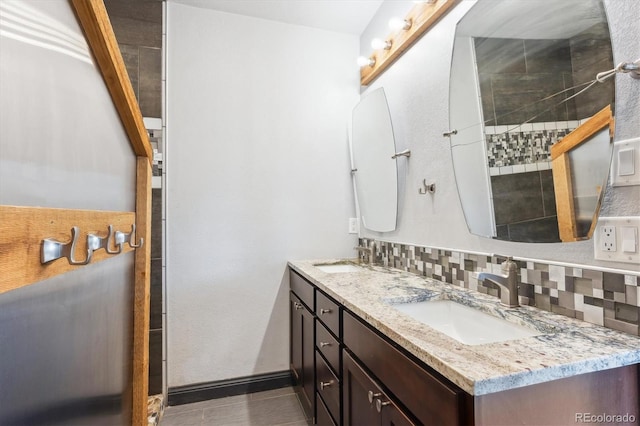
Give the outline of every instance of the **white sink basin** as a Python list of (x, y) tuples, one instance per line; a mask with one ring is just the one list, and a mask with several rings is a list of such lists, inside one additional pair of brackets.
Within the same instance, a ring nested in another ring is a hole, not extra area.
[(450, 300), (435, 300), (422, 302), (393, 305), (394, 308), (466, 345), (475, 345), (519, 339), (544, 334), (538, 331), (495, 317), (486, 313)]
[(352, 264), (348, 264), (323, 264), (313, 265), (317, 268), (326, 273), (337, 273), (354, 272), (363, 271), (360, 267)]

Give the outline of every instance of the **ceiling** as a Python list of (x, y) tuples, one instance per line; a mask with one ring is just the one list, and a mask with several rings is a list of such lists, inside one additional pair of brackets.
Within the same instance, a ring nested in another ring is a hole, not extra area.
[(384, 0), (168, 0), (169, 2), (182, 4), (270, 20), (322, 29), (330, 31), (360, 35), (364, 30)]

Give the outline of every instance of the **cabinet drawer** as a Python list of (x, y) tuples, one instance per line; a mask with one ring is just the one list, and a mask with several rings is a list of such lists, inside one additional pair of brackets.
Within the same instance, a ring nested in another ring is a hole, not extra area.
[(336, 426), (335, 422), (329, 413), (322, 399), (318, 395), (316, 402), (317, 411), (316, 422), (317, 426)]
[(337, 375), (340, 370), (340, 348), (339, 343), (335, 338), (323, 325), (320, 321), (316, 321), (316, 345), (317, 349), (327, 360), (329, 365)]
[(316, 307), (315, 311), (316, 315), (326, 326), (328, 330), (332, 332), (335, 336), (340, 337), (340, 312), (339, 305), (335, 302), (319, 291), (316, 291)]
[(324, 402), (329, 412), (334, 419), (339, 419), (340, 413), (340, 383), (339, 381), (320, 355), (316, 353), (316, 389), (318, 394)]
[(312, 284), (292, 270), (290, 270), (290, 288), (307, 307), (309, 307), (312, 312), (314, 308), (314, 288)]
[(454, 385), (446, 383), (424, 369), (366, 326), (348, 312), (343, 313), (343, 341), (345, 345), (417, 418), (422, 424), (456, 425), (466, 422), (461, 414), (464, 392)]

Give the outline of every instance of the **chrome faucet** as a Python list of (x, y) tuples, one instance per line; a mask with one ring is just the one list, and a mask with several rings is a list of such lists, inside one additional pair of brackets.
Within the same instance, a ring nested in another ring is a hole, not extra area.
[(375, 241), (371, 241), (370, 245), (367, 247), (357, 246), (353, 248), (358, 251), (358, 253), (362, 252), (367, 253), (369, 257), (368, 262), (371, 266), (374, 262), (375, 254)]
[(519, 287), (518, 266), (516, 262), (510, 257), (501, 264), (502, 275), (483, 272), (478, 274), (477, 279), (481, 281), (487, 280), (497, 285), (500, 289), (501, 304), (510, 307), (519, 307), (518, 291)]

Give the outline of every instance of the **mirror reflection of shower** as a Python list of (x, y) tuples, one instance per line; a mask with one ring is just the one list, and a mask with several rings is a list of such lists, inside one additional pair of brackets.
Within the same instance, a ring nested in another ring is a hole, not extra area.
[[(556, 198), (552, 168), (551, 147), (587, 121), (605, 106), (614, 104), (615, 88), (611, 72), (613, 63), (611, 43), (604, 8), (600, 0), (567, 0), (562, 2), (495, 0), (479, 0), (459, 22), (456, 31), (451, 76), (451, 128), (458, 132), (450, 136), (456, 179), (468, 226), (472, 233), (493, 238), (526, 242), (561, 242), (556, 203), (561, 203)], [(584, 142), (580, 163), (575, 169), (589, 168), (589, 183), (576, 181), (572, 202), (578, 209), (575, 220), (583, 231), (577, 239), (588, 238), (590, 225), (597, 213), (602, 190), (606, 182), (611, 150), (609, 134), (607, 130)]]

